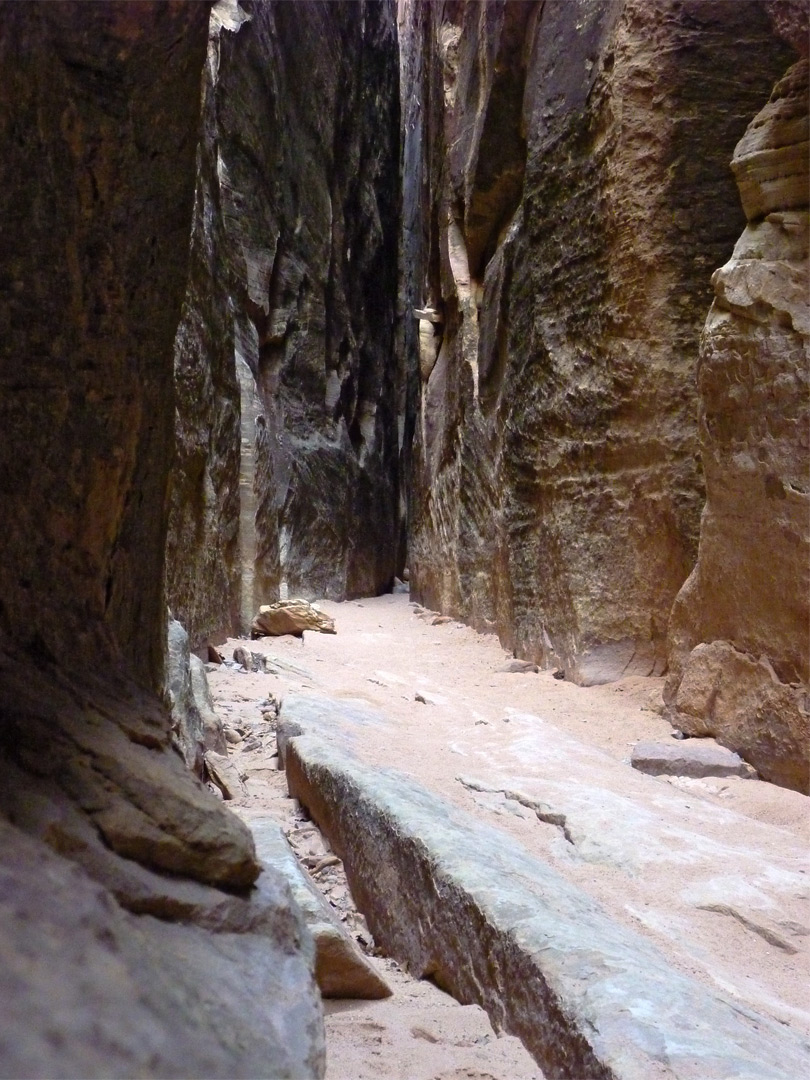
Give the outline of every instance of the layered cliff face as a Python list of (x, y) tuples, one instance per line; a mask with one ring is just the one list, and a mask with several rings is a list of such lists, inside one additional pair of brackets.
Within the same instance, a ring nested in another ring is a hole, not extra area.
[[(1, 897), (0, 1072), (17, 1076), (257, 1076), (265, 1067), (281, 1076), (316, 1075), (324, 1066), (319, 1004), (311, 977), (312, 953), (286, 891), (264, 875), (251, 893), (260, 870), (248, 830), (195, 779), (171, 744), (169, 712), (157, 693), (163, 679), (165, 620), (163, 577), (167, 487), (174, 416), (172, 348), (187, 279), (201, 72), (206, 51), (208, 7), (201, 4), (9, 4), (2, 7), (0, 118), (0, 273), (3, 301), (0, 307), (0, 510), (4, 543), (0, 571), (0, 893)], [(199, 991), (215, 967), (221, 992), (216, 1002)]]
[(765, 778), (810, 794), (810, 305), (808, 184), (808, 64), (805, 58), (787, 72), (736, 148), (732, 163), (748, 223), (729, 261), (713, 275), (715, 298), (702, 335), (698, 373), (700, 440), (707, 492), (697, 565), (678, 596), (672, 615), (670, 672), (665, 695), (676, 723), (692, 735), (712, 734), (750, 760)]
[(401, 378), (396, 357), (399, 131), (396, 25), (392, 3), (271, 3), (216, 6), (206, 73), (190, 280), (176, 346), (179, 462), (174, 477), (169, 553), (169, 594), (174, 613), (185, 622), (194, 643), (240, 626), (245, 631), (258, 604), (275, 600), (284, 584), (292, 595), (336, 598), (381, 592), (395, 575), (400, 523), (398, 413)]
[(698, 455), (694, 374), (699, 336), (711, 298), (710, 273), (729, 256), (743, 223), (728, 165), (734, 146), (791, 57), (760, 3), (619, 0), (604, 4), (551, 0), (543, 4), (403, 4), (402, 12), (404, 101), (406, 301), (413, 316), (405, 332), (421, 367), (411, 504), (411, 589), (426, 603), (498, 632), (503, 644), (584, 684), (665, 669), (667, 623), (674, 598), (695, 561), (703, 491)]

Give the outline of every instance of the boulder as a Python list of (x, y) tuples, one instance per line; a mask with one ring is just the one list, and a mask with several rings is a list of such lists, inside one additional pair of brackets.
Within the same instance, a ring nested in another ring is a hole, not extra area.
[(337, 633), (334, 620), (320, 611), (309, 602), (301, 599), (294, 599), (261, 606), (251, 625), (251, 637), (255, 639), (264, 636), (278, 636), (289, 635), (300, 637), (308, 630), (331, 634)]
[(756, 780), (756, 771), (737, 754), (709, 739), (696, 739), (692, 738), (674, 743), (639, 742), (634, 746), (631, 756), (631, 766), (639, 771), (653, 775), (671, 775), (695, 778), (736, 776)]

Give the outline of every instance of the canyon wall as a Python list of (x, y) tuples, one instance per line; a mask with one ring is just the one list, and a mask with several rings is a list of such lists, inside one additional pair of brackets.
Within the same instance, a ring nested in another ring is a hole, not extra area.
[(174, 406), (172, 353), (188, 272), (201, 76), (207, 45), (208, 4), (2, 4), (0, 119), (0, 281), (0, 518), (4, 528), (0, 567), (0, 955), (0, 1073), (9, 1076), (317, 1076), (323, 1072), (323, 1035), (311, 945), (285, 887), (260, 869), (249, 832), (192, 774), (171, 744), (169, 711), (161, 697), (166, 626), (163, 575)]
[[(729, 261), (712, 276), (715, 298), (702, 335), (698, 373), (700, 444), (707, 491), (697, 565), (678, 596), (672, 613), (670, 669), (665, 695), (674, 722), (690, 735), (710, 734), (745, 756), (765, 778), (810, 794), (810, 276), (808, 272), (810, 124), (808, 120), (808, 63), (806, 58), (790, 68), (739, 143), (731, 161), (748, 223)], [(803, 42), (807, 46), (806, 7)]]
[(399, 195), (399, 92), (394, 4), (364, 3), (219, 3), (215, 12), (206, 68), (190, 278), (176, 344), (178, 461), (173, 477), (168, 579), (172, 612), (185, 623), (194, 645), (246, 626), (247, 613), (278, 598), (284, 585), (292, 596), (339, 598), (383, 592), (396, 572), (401, 523), (399, 510), (402, 376), (396, 354)]
[(410, 579), (415, 598), (499, 635), (504, 646), (585, 684), (665, 670), (667, 624), (674, 599), (695, 562), (704, 492), (699, 457), (695, 373), (699, 338), (711, 300), (711, 273), (727, 260), (744, 223), (729, 164), (736, 143), (795, 54), (775, 34), (765, 5), (757, 0), (623, 0), (594, 4), (579, 0), (548, 0), (544, 3), (421, 3), (405, 0), (400, 9), (404, 115), (405, 340), (419, 374), (410, 510)]

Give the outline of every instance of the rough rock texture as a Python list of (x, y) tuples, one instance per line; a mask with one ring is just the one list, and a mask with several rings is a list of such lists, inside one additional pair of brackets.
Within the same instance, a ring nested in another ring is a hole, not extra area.
[(4, 1077), (27, 1078), (118, 1077), (291, 1078), (323, 1075), (323, 1047), (319, 1008), (311, 977), (313, 946), (282, 883), (268, 883), (263, 891), (265, 926), (250, 934), (235, 926), (215, 935), (192, 925), (171, 925), (158, 919), (126, 913), (76, 866), (4, 823), (0, 823), (0, 893), (3, 902), (0, 923), (0, 997), (0, 1072)]
[[(222, 632), (224, 621), (246, 633), (245, 613), (278, 597), (285, 583), (291, 595), (340, 597), (383, 592), (394, 578), (399, 537), (398, 371), (394, 352), (397, 292), (399, 121), (395, 9), (393, 3), (363, 3), (216, 5), (206, 73), (190, 283), (177, 341), (179, 465), (174, 480), (169, 559), (169, 600), (191, 635), (193, 646)], [(239, 441), (246, 444), (240, 478)]]
[[(318, 1004), (312, 992), (310, 958), (287, 892), (277, 884), (272, 904), (250, 890), (260, 871), (249, 831), (195, 778), (171, 743), (169, 711), (161, 700), (166, 632), (163, 576), (173, 415), (172, 347), (187, 277), (200, 80), (206, 49), (208, 7), (202, 4), (1, 4), (0, 95), (0, 517), (4, 527), (0, 569), (0, 813), (2, 821), (2, 1025), (0, 1071), (7, 1076), (258, 1076), (258, 1060), (277, 1061), (280, 1075), (317, 1075), (323, 1066)], [(173, 928), (149, 916), (200, 924)], [(210, 990), (211, 972), (222, 970), (216, 996)]]
[(617, 0), (613, 4), (585, 2), (416, 4), (402, 5), (405, 154), (403, 203), (407, 348), (419, 358), (421, 393), (415, 433), (410, 566), (414, 598), (498, 633), (504, 645), (583, 684), (664, 670), (669, 609), (695, 559), (703, 494), (698, 463), (694, 375), (699, 335), (711, 297), (709, 274), (728, 257), (743, 222), (728, 165), (734, 145), (791, 58), (758, 0)]
[[(712, 1078), (791, 1078), (808, 1070), (810, 1050), (794, 1032), (706, 988), (672, 968), (650, 943), (612, 919), (590, 898), (530, 855), (506, 834), (481, 824), (394, 770), (365, 766), (320, 732), (324, 703), (288, 697), (282, 709), (279, 730), (290, 792), (304, 804), (344, 861), (348, 879), (376, 939), (415, 974), (428, 975), (464, 1002), (475, 1001), (486, 1008), (494, 1024), (518, 1035), (549, 1077), (648, 1079), (654, 1076), (700, 1080)], [(345, 703), (331, 703), (338, 729)]]
[(368, 961), (326, 900), (300, 865), (281, 828), (272, 818), (257, 817), (249, 820), (259, 858), (287, 881), (315, 943), (316, 953), (315, 973), (319, 988), (323, 997), (370, 999), (388, 998), (392, 991), (380, 974)]
[(301, 637), (306, 630), (332, 634), (336, 633), (335, 621), (306, 601), (299, 600), (277, 602), (271, 605), (262, 605), (250, 625), (251, 638), (255, 639), (265, 636), (280, 636), (288, 634)]
[(169, 620), (168, 637), (166, 687), (170, 697), (172, 717), (172, 739), (190, 769), (199, 776), (203, 775), (202, 755), (206, 749), (225, 755), (226, 749), (222, 723), (214, 710), (203, 663), (197, 656), (190, 654), (188, 636), (179, 621)]
[(716, 296), (703, 333), (698, 371), (700, 443), (707, 490), (697, 565), (677, 598), (671, 621), (670, 675), (664, 694), (674, 722), (689, 734), (710, 734), (745, 757), (767, 779), (810, 794), (810, 434), (810, 276), (808, 272), (808, 132), (808, 61), (802, 60), (788, 71), (738, 144), (732, 164), (749, 222), (729, 261), (712, 276)]

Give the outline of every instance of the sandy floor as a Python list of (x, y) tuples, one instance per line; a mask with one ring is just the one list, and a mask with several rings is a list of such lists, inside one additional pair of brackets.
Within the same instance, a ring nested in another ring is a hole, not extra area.
[[(337, 636), (306, 634), (304, 645), (292, 638), (229, 642), (221, 651), (229, 659), (237, 644), (279, 659), (278, 675), (245, 673), (223, 667), (208, 674), (216, 706), (225, 721), (246, 735), (231, 753), (247, 780), (247, 792), (234, 807), (246, 816), (270, 810), (293, 831), (297, 828), (293, 801), (284, 798), (283, 777), (275, 771), (267, 699), (293, 692), (320, 693), (353, 699), (383, 712), (386, 720), (365, 730), (353, 750), (369, 762), (395, 766), (481, 819), (508, 832), (601, 903), (613, 917), (653, 940), (676, 967), (728, 996), (808, 1035), (810, 1018), (806, 1000), (810, 935), (809, 799), (758, 781), (665, 779), (643, 776), (628, 766), (632, 745), (640, 739), (671, 740), (671, 728), (655, 710), (662, 680), (634, 678), (605, 687), (582, 689), (543, 673), (514, 674), (498, 670), (508, 659), (495, 639), (416, 610), (403, 594), (320, 606), (337, 621)], [(411, 980), (382, 959), (396, 988), (391, 1000), (374, 1003), (328, 1003), (329, 1080), (462, 1080), (510, 1080), (541, 1075), (513, 1038), (495, 1036), (481, 1010), (457, 1005), (434, 987)], [(367, 937), (337, 867), (320, 874), (326, 893), (353, 930)], [(510, 796), (517, 790), (565, 814), (574, 845)]]

